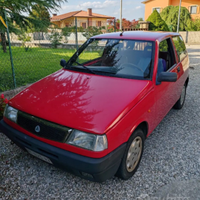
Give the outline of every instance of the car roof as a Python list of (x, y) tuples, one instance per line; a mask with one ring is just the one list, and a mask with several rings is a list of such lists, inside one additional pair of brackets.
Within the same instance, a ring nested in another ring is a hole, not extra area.
[(153, 41), (157, 41), (155, 40), (161, 41), (161, 40), (170, 36), (177, 36), (181, 35), (179, 33), (169, 32), (163, 32), (139, 31), (126, 31), (124, 32), (116, 32), (103, 34), (92, 37), (92, 38), (96, 38), (115, 39), (133, 39), (138, 40)]

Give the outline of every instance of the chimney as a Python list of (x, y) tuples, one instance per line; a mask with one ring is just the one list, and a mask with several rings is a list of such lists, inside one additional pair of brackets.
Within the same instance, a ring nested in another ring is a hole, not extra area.
[(89, 15), (87, 16), (92, 16), (92, 8), (88, 8), (87, 14)]
[(57, 16), (56, 12), (55, 14), (54, 12), (53, 17)]

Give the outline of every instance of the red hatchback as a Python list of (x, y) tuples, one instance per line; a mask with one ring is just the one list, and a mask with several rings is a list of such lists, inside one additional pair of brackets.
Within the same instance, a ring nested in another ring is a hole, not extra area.
[(137, 170), (143, 153), (144, 141), (156, 127), (172, 107), (180, 109), (184, 104), (189, 77), (188, 73), (189, 65), (189, 60), (185, 45), (180, 35), (176, 33), (146, 32), (124, 32), (99, 35), (93, 37), (83, 44), (68, 62), (61, 60), (62, 69), (33, 84), (10, 100), (5, 110), (3, 119), (0, 123), (0, 130), (19, 146), (33, 155), (45, 161), (69, 171), (81, 177), (95, 181), (103, 181), (115, 175), (125, 179), (130, 178)]

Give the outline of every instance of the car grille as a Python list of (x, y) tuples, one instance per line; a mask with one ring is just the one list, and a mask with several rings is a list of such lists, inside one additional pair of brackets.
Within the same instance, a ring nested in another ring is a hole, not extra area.
[(70, 133), (70, 131), (71, 129), (54, 123), (47, 121), (31, 115), (27, 114), (23, 112), (19, 111), (18, 114), (17, 124), (26, 130), (32, 133), (33, 134), (43, 138), (55, 141), (64, 143), (67, 139)]

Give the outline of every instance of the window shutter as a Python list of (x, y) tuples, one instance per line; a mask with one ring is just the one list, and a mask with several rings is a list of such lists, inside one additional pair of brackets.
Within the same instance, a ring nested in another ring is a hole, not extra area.
[(189, 13), (191, 13), (191, 9), (190, 11), (191, 7), (191, 6), (188, 7)]

